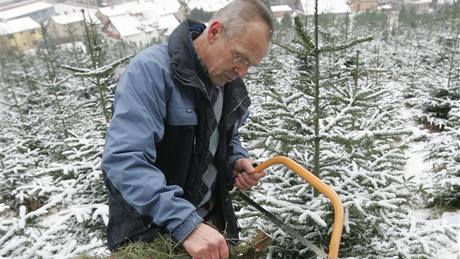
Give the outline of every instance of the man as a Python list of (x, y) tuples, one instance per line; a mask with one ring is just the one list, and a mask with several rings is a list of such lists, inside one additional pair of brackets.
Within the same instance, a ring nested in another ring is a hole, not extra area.
[(160, 233), (167, 233), (183, 245), (187, 252), (194, 258), (228, 258), (229, 254), (225, 239), (218, 231), (206, 224), (208, 222), (226, 233), (226, 237), (238, 239), (238, 228), (232, 203), (227, 192), (235, 185), (238, 189), (246, 189), (257, 184), (265, 172), (256, 173), (245, 149), (241, 147), (238, 129), (247, 117), (250, 103), (245, 85), (241, 79), (246, 75), (250, 66), (259, 64), (268, 51), (273, 29), (273, 25), (269, 10), (258, 0), (234, 0), (218, 12), (206, 28), (203, 24), (187, 21), (181, 24), (171, 35), (167, 44), (150, 47), (137, 55), (127, 68), (118, 85), (114, 102), (114, 112), (106, 137), (106, 144), (102, 159), (102, 167), (109, 192), (109, 223), (107, 228), (108, 246), (112, 251), (132, 241), (150, 242)]

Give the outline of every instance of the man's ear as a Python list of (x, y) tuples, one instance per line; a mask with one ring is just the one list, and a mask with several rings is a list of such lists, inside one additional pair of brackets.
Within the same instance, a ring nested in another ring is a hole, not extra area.
[(224, 32), (224, 28), (221, 22), (217, 20), (215, 20), (209, 25), (208, 30), (207, 39), (209, 43), (213, 43), (216, 39), (223, 36)]

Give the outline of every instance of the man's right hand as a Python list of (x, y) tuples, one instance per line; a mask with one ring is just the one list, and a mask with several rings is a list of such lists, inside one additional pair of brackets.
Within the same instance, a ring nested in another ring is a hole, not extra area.
[(201, 223), (197, 228), (193, 230), (191, 234), (184, 240), (183, 246), (185, 249), (193, 259), (225, 259), (229, 258), (229, 253), (227, 244), (225, 238), (215, 229), (203, 223)]

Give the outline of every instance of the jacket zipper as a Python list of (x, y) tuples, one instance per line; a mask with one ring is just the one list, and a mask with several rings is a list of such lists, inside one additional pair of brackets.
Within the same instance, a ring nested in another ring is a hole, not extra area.
[(194, 134), (193, 139), (193, 146), (192, 150), (193, 154), (194, 154), (198, 153), (196, 152), (197, 150), (196, 145), (196, 141), (197, 137), (196, 139), (196, 134)]

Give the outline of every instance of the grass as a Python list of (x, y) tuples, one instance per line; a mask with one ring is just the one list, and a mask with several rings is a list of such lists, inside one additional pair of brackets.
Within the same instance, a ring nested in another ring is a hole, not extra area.
[[(94, 256), (83, 254), (73, 259), (173, 259), (190, 258), (183, 247), (167, 236), (161, 236), (150, 243), (145, 243), (137, 242), (130, 244), (106, 257)], [(256, 237), (249, 242), (241, 242), (236, 246), (229, 246), (230, 252), (230, 258), (244, 258), (249, 259), (262, 257), (266, 253), (267, 242), (271, 241), (270, 237), (264, 233), (258, 233)]]

